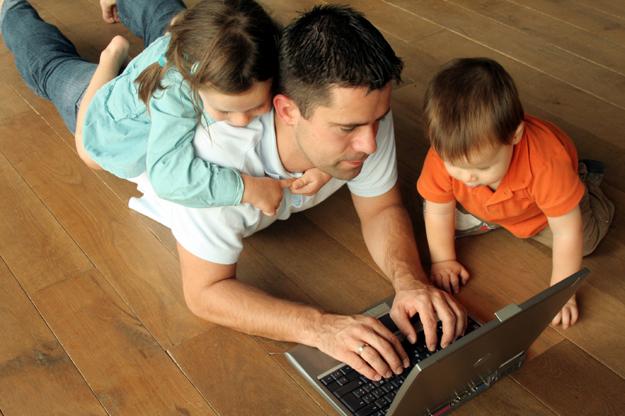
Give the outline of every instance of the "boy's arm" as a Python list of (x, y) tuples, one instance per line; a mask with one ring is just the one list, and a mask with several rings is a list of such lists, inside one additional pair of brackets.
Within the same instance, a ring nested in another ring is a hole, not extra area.
[(455, 232), (455, 201), (444, 203), (436, 203), (424, 200), (424, 219), (428, 244), (432, 263), (447, 261), (456, 259), (454, 234)]
[[(548, 217), (548, 223), (553, 235), (552, 270), (550, 284), (553, 285), (579, 270), (581, 266), (583, 249), (583, 225), (580, 208), (578, 206), (567, 214), (557, 217)], [(556, 317), (552, 323), (556, 325), (562, 322), (564, 328), (575, 323), (578, 315), (577, 308), (575, 301), (575, 296), (570, 300)]]
[(431, 259), (431, 278), (437, 287), (441, 288), (451, 293), (459, 293), (461, 284), (465, 284), (469, 278), (469, 273), (460, 262), (457, 262), (455, 248), (455, 210), (456, 202), (453, 200), (447, 203), (436, 203), (426, 200), (424, 203), (424, 217), (426, 232)]

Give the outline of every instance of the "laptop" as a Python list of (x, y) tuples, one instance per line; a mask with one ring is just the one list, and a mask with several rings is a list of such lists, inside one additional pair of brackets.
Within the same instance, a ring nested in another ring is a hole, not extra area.
[[(299, 345), (285, 353), (288, 360), (333, 406), (341, 415), (370, 416), (413, 416), (418, 415), (439, 416), (448, 413), (490, 387), (497, 381), (521, 366), (525, 358), (527, 350), (576, 291), (590, 271), (583, 269), (519, 305), (511, 304), (499, 310), (491, 321), (484, 323), (470, 317), (465, 335), (445, 348), (431, 352), (426, 349), (422, 328), (419, 333), (417, 343), (413, 345), (403, 340), (402, 344), (411, 359), (411, 366), (401, 374), (376, 382), (367, 379), (345, 364), (335, 360), (315, 348)], [(392, 298), (364, 312), (376, 317), (402, 339), (389, 315)], [(439, 321), (438, 335), (440, 340), (442, 329)]]

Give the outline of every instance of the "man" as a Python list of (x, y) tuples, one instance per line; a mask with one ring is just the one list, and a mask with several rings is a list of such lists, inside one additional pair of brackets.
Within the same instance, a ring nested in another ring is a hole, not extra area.
[(196, 153), (207, 160), (227, 166), (235, 166), (249, 174), (287, 178), (312, 167), (319, 168), (334, 177), (315, 196), (302, 198), (286, 192), (276, 217), (264, 216), (251, 206), (193, 209), (159, 200), (150, 190), (145, 176), (138, 181), (145, 194), (141, 201), (133, 201), (132, 206), (145, 213), (156, 212), (155, 218), (171, 228), (177, 240), (185, 297), (190, 310), (199, 317), (247, 333), (314, 346), (374, 380), (401, 372), (408, 363), (408, 358), (396, 337), (375, 319), (359, 315), (347, 316), (325, 313), (318, 308), (275, 298), (237, 280), (235, 276), (236, 262), (242, 248), (241, 239), (294, 212), (316, 205), (347, 182), (361, 223), (366, 244), (375, 261), (391, 281), (396, 293), (391, 315), (402, 332), (413, 342), (417, 334), (408, 319), (418, 312), (424, 327), (427, 343), (432, 349), (436, 344), (436, 319), (442, 319), (444, 331), (441, 343), (444, 347), (465, 329), (465, 313), (452, 297), (430, 285), (422, 269), (408, 216), (402, 205), (397, 185), (394, 138), (390, 102), (393, 81), (399, 81), (402, 64), (379, 32), (361, 15), (349, 8), (327, 6), (316, 7), (285, 28), (281, 48), (281, 91), (273, 100), (274, 110), (251, 123), (247, 129), (235, 129), (221, 122), (197, 131), (195, 141)]
[[(366, 243), (374, 259), (391, 282), (396, 293), (391, 314), (398, 327), (414, 343), (417, 334), (408, 319), (417, 312), (423, 324), (428, 346), (433, 349), (437, 343), (436, 328), (437, 317), (443, 321), (442, 347), (448, 344), (465, 329), (466, 316), (453, 297), (433, 287), (422, 270), (408, 215), (402, 206), (398, 190), (393, 127), (390, 106), (392, 83), (400, 80), (402, 63), (379, 32), (363, 16), (349, 8), (328, 6), (314, 8), (286, 28), (281, 48), (281, 91), (273, 99), (274, 110), (251, 122), (247, 128), (234, 128), (222, 122), (198, 128), (194, 142), (197, 155), (220, 165), (234, 167), (250, 175), (289, 178), (312, 167), (319, 168), (334, 177), (314, 196), (302, 197), (286, 192), (276, 216), (270, 217), (247, 205), (201, 209), (188, 208), (156, 198), (145, 174), (135, 179), (144, 196), (130, 206), (170, 227), (177, 240), (185, 300), (193, 313), (205, 319), (247, 333), (316, 347), (374, 380), (400, 373), (408, 364), (408, 358), (396, 337), (374, 318), (359, 315), (346, 316), (323, 312), (318, 308), (275, 298), (235, 279), (236, 263), (242, 248), (242, 239), (280, 219), (287, 219), (290, 214), (316, 205), (346, 183), (350, 189)], [(162, 13), (162, 1), (157, 8), (153, 2), (124, 2), (119, 3), (120, 18), (124, 20), (124, 3), (133, 4), (134, 33), (159, 32), (155, 25), (172, 17), (151, 18)], [(68, 118), (75, 121), (75, 101), (72, 97)], [(54, 101), (61, 109), (67, 100)]]

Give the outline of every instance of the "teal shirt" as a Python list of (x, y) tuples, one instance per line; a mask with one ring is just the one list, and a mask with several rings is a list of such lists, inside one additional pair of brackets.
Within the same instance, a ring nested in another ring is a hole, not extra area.
[[(149, 103), (149, 111), (139, 98), (135, 80), (146, 67), (158, 61), (168, 48), (170, 35), (163, 35), (131, 61), (122, 74), (106, 84), (98, 90), (88, 108), (83, 128), (83, 145), (90, 157), (104, 169), (123, 179), (136, 177), (146, 171), (155, 191), (159, 197), (193, 208), (234, 205), (240, 204), (243, 193), (243, 182), (237, 170), (212, 164), (196, 156), (193, 143), (197, 121), (190, 86), (174, 68), (168, 71), (160, 82), (164, 89), (156, 91)], [(212, 123), (205, 112), (203, 117)]]

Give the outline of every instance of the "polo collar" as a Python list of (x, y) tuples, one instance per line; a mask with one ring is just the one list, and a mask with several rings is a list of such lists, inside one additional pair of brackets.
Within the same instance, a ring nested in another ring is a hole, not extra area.
[(514, 192), (527, 188), (530, 184), (532, 180), (532, 173), (529, 158), (529, 147), (526, 129), (520, 141), (514, 146), (512, 159), (510, 163), (514, 168), (508, 170), (497, 190), (492, 193), (491, 197), (487, 200), (486, 205), (490, 205), (502, 202), (513, 197)]

